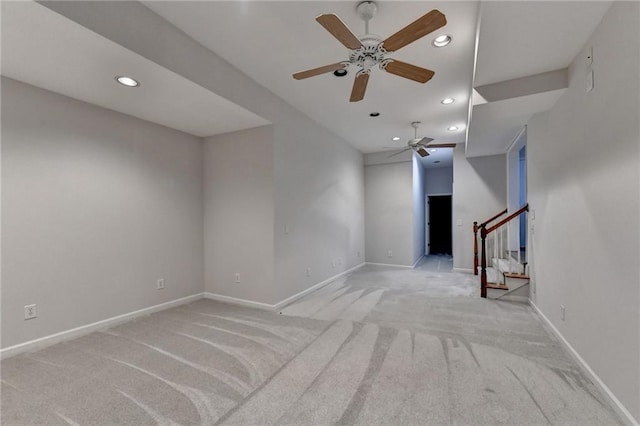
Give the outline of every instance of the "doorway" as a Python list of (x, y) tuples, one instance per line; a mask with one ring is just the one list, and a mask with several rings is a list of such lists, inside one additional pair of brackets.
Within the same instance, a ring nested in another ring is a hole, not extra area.
[(429, 245), (428, 250), (429, 254), (452, 254), (452, 195), (442, 195), (438, 196), (428, 196), (428, 207)]

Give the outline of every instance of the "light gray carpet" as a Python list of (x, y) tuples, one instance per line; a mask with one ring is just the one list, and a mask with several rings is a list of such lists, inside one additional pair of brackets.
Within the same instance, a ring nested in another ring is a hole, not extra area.
[(231, 306), (204, 299), (29, 354), (20, 355), (2, 362), (2, 425), (67, 424), (108, 425), (175, 424), (294, 425), (354, 424), (371, 425), (541, 425), (545, 424), (602, 425), (621, 423), (590, 381), (578, 369), (526, 305), (477, 298), (478, 277), (442, 271), (435, 259), (429, 259), (417, 270), (367, 266), (275, 313)]

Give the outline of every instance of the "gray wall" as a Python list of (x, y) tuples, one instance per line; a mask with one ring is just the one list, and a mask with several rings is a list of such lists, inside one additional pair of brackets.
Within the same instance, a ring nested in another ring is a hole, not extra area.
[[(364, 250), (364, 211), (362, 154), (325, 128), (319, 125), (272, 93), (138, 2), (45, 2), (44, 5), (140, 55), (261, 116), (273, 124), (274, 175), (274, 245), (275, 257), (274, 278), (277, 285), (267, 299), (260, 300), (252, 295), (251, 300), (272, 303), (293, 295), (329, 278), (341, 271), (360, 264)], [(338, 258), (341, 262), (339, 267), (331, 268), (330, 258)], [(311, 277), (305, 277), (308, 266), (312, 268)], [(290, 226), (290, 234), (284, 234), (284, 227)]]
[[(529, 200), (535, 216), (531, 233), (534, 288), (533, 301), (632, 414), (640, 421), (640, 273), (638, 266), (640, 255), (640, 172), (639, 97), (640, 5), (636, 2), (615, 2), (591, 38), (571, 66), (569, 88), (550, 112), (534, 117), (528, 125), (527, 157)], [(586, 93), (586, 50), (593, 46), (595, 90)], [(561, 319), (560, 304), (566, 305), (566, 319)]]
[[(2, 346), (6, 347), (186, 296), (202, 292), (203, 266), (202, 145), (198, 138), (8, 79), (2, 78), (2, 336)], [(24, 321), (23, 306), (37, 303), (38, 318)], [(158, 277), (166, 280), (164, 291), (155, 289)]]
[[(271, 125), (207, 138), (204, 142), (204, 221), (205, 247), (204, 251), (205, 291), (237, 298), (265, 301), (272, 299), (274, 280), (274, 231), (273, 129)], [(235, 273), (240, 273), (240, 283), (235, 282)]]
[(506, 207), (506, 155), (466, 158), (463, 145), (459, 145), (454, 151), (452, 212), (453, 230), (452, 242), (453, 246), (454, 268), (473, 271), (473, 234), (472, 229), (474, 221), (484, 221)]
[(452, 194), (453, 188), (453, 167), (442, 167), (438, 168), (431, 168), (425, 169), (424, 182), (425, 194), (430, 195), (445, 195)]
[[(413, 190), (412, 163), (410, 157), (408, 161), (382, 164), (371, 164), (365, 166), (365, 210), (366, 262), (403, 265), (408, 266), (413, 265), (414, 250), (413, 241)], [(365, 162), (370, 163), (366, 159), (376, 154), (366, 154)], [(393, 258), (388, 256), (388, 251), (392, 251)]]
[(412, 174), (413, 180), (412, 184), (413, 198), (413, 231), (412, 235), (413, 243), (413, 252), (412, 265), (416, 263), (425, 253), (425, 228), (426, 224), (425, 211), (425, 170), (417, 155), (413, 155), (412, 162)]

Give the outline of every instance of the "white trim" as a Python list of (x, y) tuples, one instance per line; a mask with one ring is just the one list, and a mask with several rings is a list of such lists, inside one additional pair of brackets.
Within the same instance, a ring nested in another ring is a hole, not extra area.
[(276, 311), (312, 292), (317, 290), (334, 281), (337, 279), (358, 269), (366, 264), (362, 263), (353, 267), (314, 285), (279, 302), (275, 304), (270, 304), (232, 297), (208, 292), (203, 293), (205, 298), (236, 305), (272, 311)]
[(412, 269), (413, 267), (408, 265), (392, 264), (381, 263), (371, 262), (365, 262), (366, 265), (374, 265), (379, 266), (394, 267), (399, 268)]
[(535, 304), (531, 299), (528, 299), (529, 304), (543, 321), (543, 322), (566, 348), (572, 357), (601, 392), (606, 397), (608, 398), (611, 406), (627, 424), (636, 426), (640, 424), (599, 377), (553, 324)]
[(275, 305), (268, 304), (254, 301), (246, 299), (237, 298), (229, 296), (208, 292), (204, 292), (204, 298), (218, 301), (234, 305), (253, 308), (272, 311), (275, 310)]
[(420, 256), (417, 261), (413, 264), (412, 269), (415, 269), (416, 267), (419, 263), (419, 262), (423, 260), (424, 257), (425, 259), (425, 254), (424, 254)]
[(98, 330), (114, 326), (132, 319), (183, 304), (195, 301), (203, 298), (203, 293), (193, 295), (156, 305), (106, 319), (68, 330), (8, 347), (0, 350), (0, 359), (4, 359), (13, 356), (26, 352), (38, 350), (58, 343), (83, 336)]
[(274, 305), (276, 310), (281, 309), (287, 305), (299, 299), (308, 294), (325, 286), (339, 278), (352, 272), (364, 266), (366, 264), (363, 262), (328, 279), (316, 284), (309, 288), (291, 296)]
[(473, 274), (473, 269), (471, 268), (455, 268), (456, 267), (452, 268), (453, 273), (454, 272), (465, 273), (469, 274)]

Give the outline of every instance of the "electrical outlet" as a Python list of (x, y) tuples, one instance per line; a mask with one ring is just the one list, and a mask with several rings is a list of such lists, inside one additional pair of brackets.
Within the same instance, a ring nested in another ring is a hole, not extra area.
[(235, 283), (240, 283), (240, 274), (241, 273), (237, 272), (235, 274)]
[(37, 317), (37, 311), (36, 304), (32, 304), (30, 305), (25, 305), (24, 308), (24, 319), (26, 320), (33, 319)]
[(560, 305), (561, 315), (562, 322), (563, 321), (565, 321), (565, 317), (566, 309), (564, 305)]
[(164, 289), (165, 287), (165, 282), (164, 278), (161, 278), (157, 280), (157, 289), (160, 290)]
[(306, 270), (306, 276), (309, 277), (311, 276), (311, 269), (309, 266)]
[(389, 250), (388, 253), (388, 257), (391, 258), (393, 257), (393, 253), (392, 250)]

